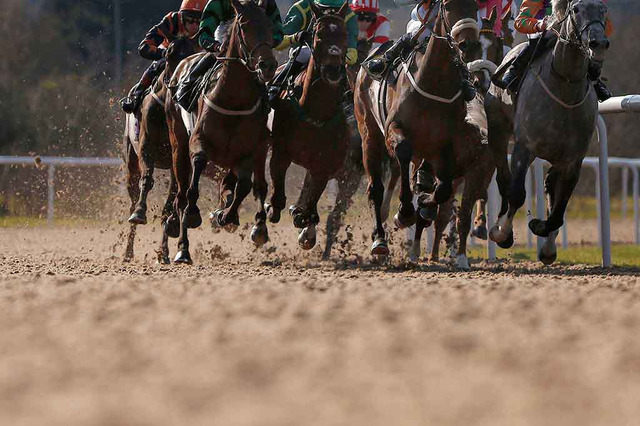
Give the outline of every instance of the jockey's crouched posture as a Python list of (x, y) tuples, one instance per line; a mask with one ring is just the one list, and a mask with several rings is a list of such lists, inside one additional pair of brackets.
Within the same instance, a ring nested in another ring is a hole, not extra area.
[[(529, 64), (535, 59), (555, 45), (557, 38), (556, 34), (547, 30), (549, 19), (553, 13), (551, 0), (524, 0), (515, 23), (516, 30), (529, 36), (529, 42), (525, 49), (519, 54), (501, 79), (495, 79), (494, 84), (503, 89), (509, 89), (516, 93)], [(613, 96), (604, 83), (600, 80), (600, 76), (602, 64), (591, 60), (589, 65), (588, 74), (589, 79), (594, 82), (594, 88), (599, 100), (603, 101)], [(613, 31), (613, 25), (607, 16), (605, 32), (608, 38)]]
[(158, 25), (150, 29), (145, 38), (140, 45), (138, 51), (143, 58), (154, 61), (144, 73), (141, 79), (131, 90), (129, 96), (120, 101), (123, 110), (127, 113), (133, 113), (138, 107), (143, 94), (147, 88), (151, 86), (153, 80), (161, 74), (165, 67), (164, 53), (169, 43), (179, 36), (187, 36), (192, 37), (197, 34), (205, 0), (183, 0), (179, 11), (168, 13)]
[[(175, 96), (177, 103), (188, 111), (191, 107), (191, 94), (197, 80), (216, 64), (217, 60), (215, 53), (219, 51), (225, 40), (227, 27), (236, 16), (230, 0), (209, 0), (204, 9), (200, 26), (199, 44), (207, 52), (193, 68), (183, 82), (178, 86)], [(272, 22), (273, 38), (274, 46), (280, 45), (283, 38), (283, 30), (280, 12), (275, 0), (267, 0), (265, 12)]]
[(351, 0), (351, 9), (356, 15), (359, 32), (358, 39), (358, 60), (362, 62), (368, 55), (369, 51), (378, 47), (389, 40), (391, 27), (388, 19), (380, 13), (378, 0)]
[[(271, 100), (275, 99), (279, 94), (285, 80), (290, 76), (296, 76), (308, 63), (311, 56), (311, 50), (306, 43), (311, 44), (313, 35), (309, 31), (313, 16), (308, 1), (314, 1), (314, 4), (323, 9), (339, 10), (345, 4), (344, 0), (300, 0), (291, 6), (285, 19), (284, 28), (284, 38), (282, 43), (275, 48), (279, 51), (293, 46), (287, 63), (274, 79), (269, 90), (269, 96)], [(349, 13), (345, 18), (348, 34), (346, 58), (347, 65), (353, 65), (357, 62), (358, 56), (357, 50), (358, 28), (354, 13)]]
[[(372, 73), (380, 76), (386, 71), (388, 67), (394, 63), (397, 58), (405, 55), (432, 34), (438, 12), (437, 7), (438, 0), (421, 0), (414, 8), (411, 13), (411, 19), (407, 25), (406, 34), (400, 38), (382, 55), (369, 61), (367, 68)], [(460, 73), (462, 94), (466, 102), (469, 102), (474, 99), (477, 94), (467, 67), (461, 60), (457, 60), (456, 65)], [(420, 31), (424, 21), (426, 27), (417, 39), (413, 37)]]

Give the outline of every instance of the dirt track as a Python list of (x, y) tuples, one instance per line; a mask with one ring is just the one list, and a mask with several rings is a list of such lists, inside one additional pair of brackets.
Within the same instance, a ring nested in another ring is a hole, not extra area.
[(117, 230), (0, 230), (0, 424), (14, 425), (582, 425), (636, 425), (640, 416), (640, 287), (636, 271), (577, 267), (540, 269), (538, 265), (518, 263), (499, 265), (475, 263), (470, 274), (451, 272), (446, 265), (411, 267), (396, 259), (388, 266), (376, 266), (352, 253), (335, 262), (321, 263), (316, 255), (295, 255), (293, 234), (286, 225), (272, 235), (282, 249), (254, 252), (237, 236), (213, 235), (207, 230), (194, 232), (196, 267), (154, 266), (151, 227), (142, 232), (138, 262), (121, 264), (122, 244)]

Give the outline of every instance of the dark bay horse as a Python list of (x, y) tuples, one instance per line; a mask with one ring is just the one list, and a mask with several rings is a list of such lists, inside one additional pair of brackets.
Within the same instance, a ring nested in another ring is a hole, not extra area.
[[(552, 164), (545, 179), (545, 191), (548, 197), (548, 216), (546, 220), (536, 218), (529, 221), (529, 227), (535, 235), (548, 238), (538, 254), (540, 262), (551, 265), (556, 259), (555, 239), (563, 223), (566, 207), (579, 178), (581, 167), (595, 129), (598, 107), (597, 97), (587, 75), (590, 61), (603, 62), (609, 42), (605, 32), (606, 6), (602, 0), (552, 0), (556, 23), (551, 31), (557, 32), (557, 41), (552, 51), (545, 52), (530, 65), (516, 98), (492, 85), (485, 103), (489, 124), (489, 141), (502, 149), (504, 154), (497, 163), (502, 206), (497, 224), (491, 229), (490, 238), (504, 248), (513, 245), (513, 218), (525, 200), (525, 176), (530, 165), (537, 156)], [(510, 172), (507, 163), (506, 148), (509, 138), (513, 135), (515, 139)], [(504, 59), (505, 64), (519, 51), (517, 47)]]
[(345, 70), (345, 55), (347, 48), (347, 30), (344, 18), (350, 9), (347, 2), (338, 12), (321, 10), (311, 1), (310, 6), (314, 17), (312, 55), (307, 68), (295, 84), (302, 87), (301, 99), (280, 98), (275, 103), (272, 137), (272, 153), (270, 168), (273, 184), (273, 192), (267, 209), (270, 222), (277, 223), (286, 204), (285, 181), (286, 173), (292, 162), (307, 169), (302, 190), (297, 202), (289, 208), (295, 228), (301, 229), (298, 240), (302, 249), (309, 250), (316, 245), (316, 226), (319, 222), (317, 204), (329, 181), (343, 166), (349, 143), (349, 130), (342, 107), (346, 85)]
[[(197, 44), (187, 37), (179, 37), (170, 44), (166, 53), (167, 60), (166, 67), (150, 90), (145, 96), (138, 111), (134, 115), (126, 114), (126, 128), (123, 140), (127, 188), (131, 201), (130, 216), (130, 229), (124, 258), (128, 261), (133, 258), (136, 227), (147, 223), (147, 197), (154, 185), (153, 173), (155, 168), (171, 171), (169, 195), (163, 209), (162, 216), (163, 224), (170, 214), (176, 191), (176, 183), (172, 168), (172, 157), (165, 110), (166, 99), (169, 94), (167, 82), (180, 61), (196, 52)], [(159, 262), (166, 258), (168, 238), (163, 225), (163, 237), (158, 256)]]
[(264, 206), (267, 194), (267, 184), (264, 172), (268, 148), (267, 109), (265, 102), (265, 83), (273, 77), (277, 64), (273, 51), (273, 40), (270, 20), (266, 15), (263, 5), (251, 1), (231, 0), (236, 16), (231, 26), (225, 58), (219, 58), (223, 63), (216, 83), (200, 97), (197, 121), (187, 144), (178, 140), (173, 148), (174, 170), (178, 184), (175, 206), (180, 215), (180, 233), (176, 263), (192, 264), (192, 260), (189, 251), (188, 228), (195, 228), (201, 225), (202, 219), (197, 203), (199, 196), (199, 179), (210, 162), (231, 173), (227, 175), (233, 183), (227, 182), (232, 191), (225, 208), (214, 215), (213, 220), (220, 226), (239, 225), (238, 209), (252, 189), (252, 173), (255, 180), (253, 184), (254, 192), (260, 201), (260, 209), (256, 215), (256, 222), (251, 237), (255, 244), (264, 244), (268, 239)]
[[(467, 269), (465, 258), (460, 256), (466, 252), (467, 235), (457, 233), (457, 229), (468, 229), (466, 222), (471, 212), (473, 200), (477, 200), (477, 210), (471, 235), (483, 240), (487, 240), (486, 211), (487, 188), (495, 168), (493, 157), (488, 155), (489, 147), (476, 142), (465, 150), (474, 163), (465, 166), (465, 177), (454, 180), (455, 189), (464, 182), (464, 189), (460, 206), (456, 212), (456, 224), (450, 233), (450, 237), (460, 241), (447, 241), (451, 244), (455, 243), (458, 265), (459, 269)], [(481, 18), (480, 39), (481, 52), (479, 59), (471, 61), (468, 66), (474, 80), (478, 95), (469, 105), (467, 118), (480, 128), (483, 138), (482, 142), (487, 143), (488, 124), (484, 110), (484, 99), (491, 85), (491, 78), (504, 57), (505, 43), (503, 36), (495, 33), (495, 23), (498, 18), (495, 6), (487, 17)], [(439, 260), (440, 243), (446, 226), (450, 223), (453, 210), (453, 198), (440, 206), (434, 225), (434, 237), (429, 260), (433, 262)], [(410, 253), (411, 260), (416, 261), (420, 258), (420, 242), (423, 230), (422, 221), (418, 218), (418, 225)], [(509, 31), (508, 26), (511, 12), (509, 8), (502, 17), (502, 31)]]
[(387, 255), (389, 251), (382, 220), (382, 205), (384, 193), (381, 164), (386, 151), (397, 160), (401, 171), (400, 207), (394, 222), (400, 228), (411, 226), (416, 220), (411, 187), (410, 167), (412, 162), (416, 168), (425, 160), (431, 165), (439, 181), (433, 195), (422, 201), (422, 207), (428, 211), (427, 215), (437, 212), (437, 206), (449, 200), (452, 194), (453, 179), (463, 174), (462, 163), (457, 157), (471, 141), (480, 140), (481, 136), (478, 128), (466, 120), (467, 106), (461, 96), (461, 78), (456, 66), (461, 54), (458, 44), (472, 45), (478, 43), (477, 8), (476, 0), (450, 0), (441, 2), (434, 32), (431, 36), (424, 55), (417, 53), (414, 61), (417, 65), (417, 71), (408, 63), (404, 63), (396, 84), (378, 83), (363, 70), (359, 73), (355, 97), (355, 109), (363, 144), (364, 165), (369, 179), (368, 193), (374, 208), (376, 223), (372, 237), (374, 241), (371, 250), (373, 255)]

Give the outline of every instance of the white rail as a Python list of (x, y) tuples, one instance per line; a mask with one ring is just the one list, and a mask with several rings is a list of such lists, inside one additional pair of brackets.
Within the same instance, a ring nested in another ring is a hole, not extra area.
[[(591, 157), (585, 158), (583, 165), (592, 168), (597, 174), (596, 196), (599, 201), (597, 206), (599, 229), (599, 240), (602, 250), (602, 266), (611, 267), (610, 208), (609, 181), (609, 166), (623, 169), (623, 177), (628, 174), (628, 168), (633, 172), (634, 227), (634, 242), (640, 245), (640, 223), (638, 209), (638, 202), (640, 186), (639, 176), (640, 170), (640, 159), (608, 158), (608, 138), (606, 125), (601, 114), (636, 113), (640, 112), (640, 95), (630, 95), (621, 97), (614, 97), (598, 105), (600, 114), (595, 125), (600, 147), (599, 158)], [(543, 189), (544, 173), (543, 168), (544, 162), (538, 159), (534, 163), (534, 179), (536, 183), (536, 213), (538, 217), (545, 217), (546, 204)], [(488, 205), (488, 223), (490, 227), (496, 222), (497, 206), (499, 201), (498, 186), (493, 183), (490, 187)], [(496, 259), (496, 244), (489, 240), (487, 244), (487, 255), (489, 259)], [(528, 176), (526, 186), (528, 199), (526, 206), (530, 210), (531, 204), (531, 180)], [(566, 220), (562, 230), (562, 245), (564, 249), (568, 246)], [(623, 211), (626, 216), (626, 202), (628, 186), (625, 181), (623, 185)], [(537, 241), (538, 249), (544, 242), (544, 238), (538, 237)], [(528, 246), (531, 246), (531, 236), (528, 236)]]
[(42, 166), (46, 166), (48, 174), (47, 183), (48, 194), (47, 201), (47, 221), (49, 225), (53, 225), (54, 217), (55, 189), (55, 175), (56, 167), (65, 166), (90, 166), (113, 167), (120, 166), (124, 163), (121, 159), (108, 157), (96, 157), (92, 158), (80, 157), (40, 157), (18, 156), (0, 156), (0, 165)]

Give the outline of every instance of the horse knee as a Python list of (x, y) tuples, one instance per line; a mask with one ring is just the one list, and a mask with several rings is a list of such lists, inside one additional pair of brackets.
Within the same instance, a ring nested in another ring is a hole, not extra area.
[(384, 188), (382, 183), (380, 180), (376, 180), (370, 183), (367, 191), (369, 200), (375, 204), (382, 203), (384, 196)]
[(203, 152), (198, 152), (192, 155), (192, 163), (194, 170), (198, 170), (201, 171), (205, 169), (208, 163), (207, 155)]

